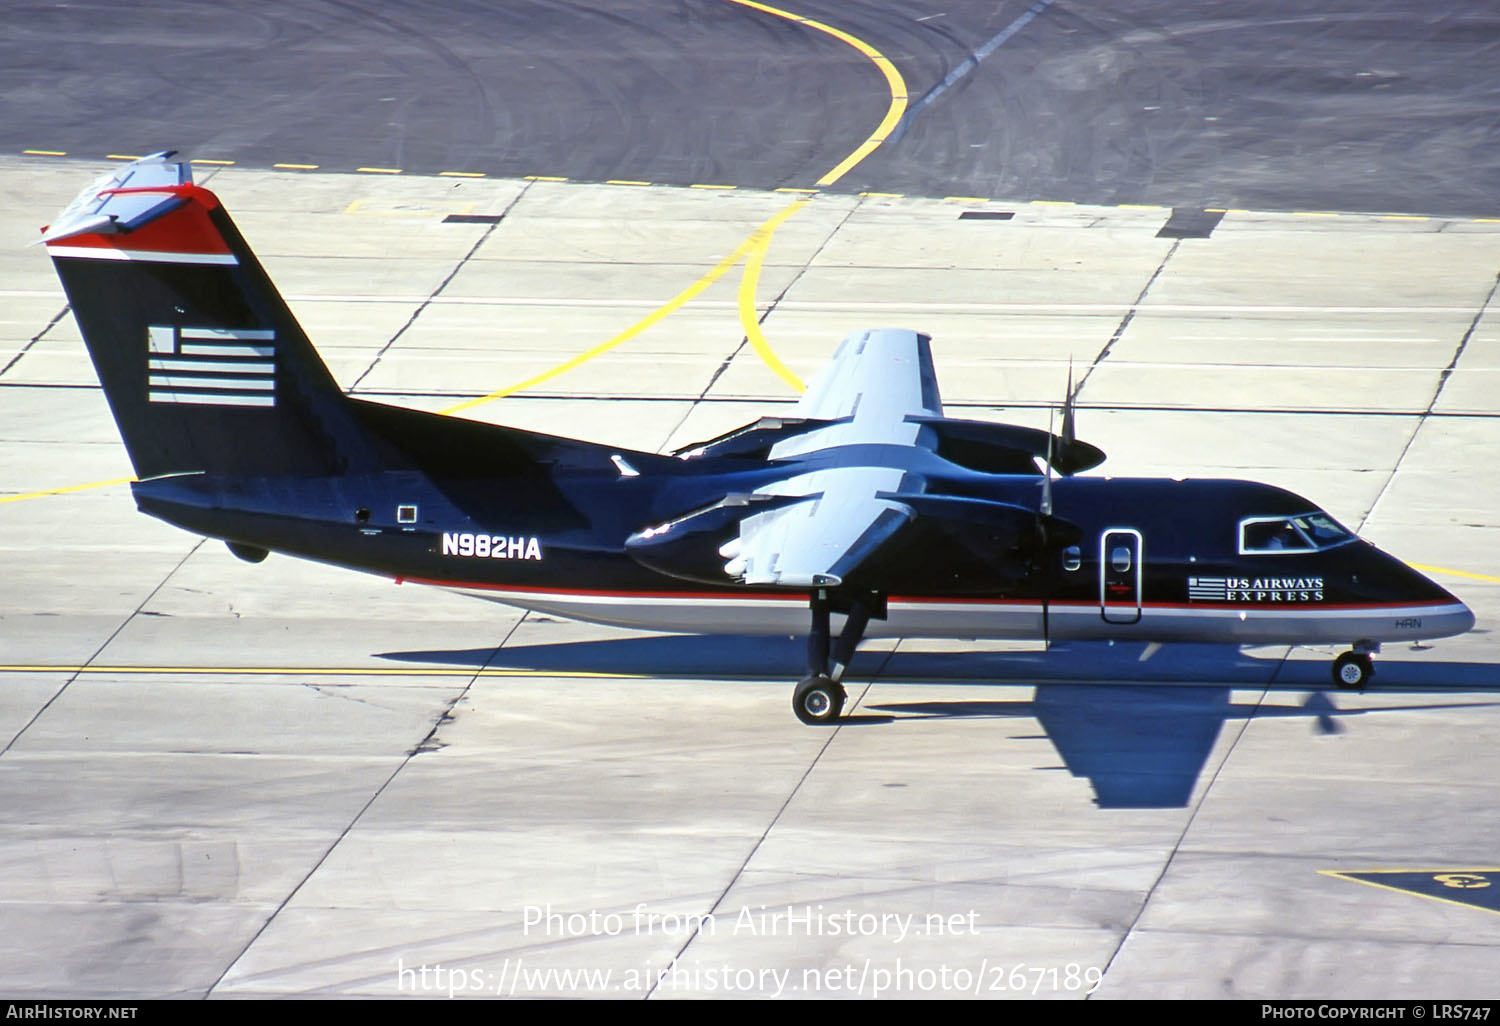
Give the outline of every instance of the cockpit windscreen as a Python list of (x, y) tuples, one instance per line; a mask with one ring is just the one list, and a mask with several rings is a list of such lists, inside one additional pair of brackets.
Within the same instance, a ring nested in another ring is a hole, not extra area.
[(1300, 515), (1280, 517), (1250, 517), (1239, 522), (1239, 550), (1240, 554), (1304, 553), (1327, 549), (1353, 540), (1353, 534), (1325, 513), (1318, 511)]

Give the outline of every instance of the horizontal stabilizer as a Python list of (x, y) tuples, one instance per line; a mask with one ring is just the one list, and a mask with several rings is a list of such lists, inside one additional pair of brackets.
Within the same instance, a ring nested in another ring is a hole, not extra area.
[(116, 235), (135, 231), (183, 204), (182, 192), (193, 184), (188, 164), (169, 161), (171, 150), (121, 166), (98, 178), (79, 194), (52, 223), (44, 228), (41, 242), (50, 244), (85, 235)]

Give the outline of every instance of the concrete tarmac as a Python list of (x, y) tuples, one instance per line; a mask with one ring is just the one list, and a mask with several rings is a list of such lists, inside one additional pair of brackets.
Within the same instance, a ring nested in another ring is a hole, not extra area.
[[(102, 166), (68, 160), (10, 159), (0, 220), (0, 575), (0, 919), (0, 992), (10, 997), (440, 995), (1162, 997), (1491, 998), (1500, 927), (1489, 885), (1500, 878), (1491, 822), (1500, 769), (1496, 480), (1484, 458), (1500, 441), (1500, 341), (1490, 308), (1500, 254), (1500, 223), (1229, 211), (1205, 238), (1160, 238), (1172, 210), (823, 195), (789, 217), (772, 241), (754, 299), (771, 352), (805, 380), (849, 329), (896, 324), (931, 331), (943, 398), (962, 415), (1044, 425), (1072, 367), (1083, 388), (1079, 433), (1110, 453), (1099, 473), (1254, 477), (1298, 490), (1383, 547), (1431, 571), (1477, 611), (1476, 632), (1415, 650), (1386, 650), (1365, 694), (1333, 691), (1327, 650), (1112, 646), (884, 642), (863, 649), (852, 672), (848, 721), (831, 731), (800, 726), (788, 707), (799, 642), (662, 636), (574, 624), (276, 556), (258, 566), (136, 513), (123, 484), (32, 494), (129, 477), (130, 468), (43, 250), (22, 244)], [(772, 192), (229, 170), (205, 172), (345, 387), (379, 400), (439, 410), (536, 378), (630, 326), (698, 278), (790, 200)], [(575, 368), (464, 414), (656, 451), (702, 439), (791, 402), (794, 390), (745, 340), (738, 267), (662, 322)], [(449, 223), (452, 214), (501, 215), (499, 223)]]

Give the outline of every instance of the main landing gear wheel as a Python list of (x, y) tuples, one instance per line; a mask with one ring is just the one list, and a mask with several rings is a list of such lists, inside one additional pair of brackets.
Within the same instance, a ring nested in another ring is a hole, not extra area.
[(846, 693), (842, 685), (825, 676), (808, 676), (799, 682), (794, 692), (793, 707), (795, 714), (802, 723), (810, 725), (822, 725), (837, 722), (846, 698)]
[[(817, 588), (810, 593), (811, 624), (807, 646), (807, 675), (795, 687), (793, 699), (794, 713), (804, 725), (824, 725), (837, 723), (847, 696), (840, 681), (873, 613), (884, 616), (883, 598), (873, 593), (831, 597), (829, 589)], [(847, 618), (836, 643), (832, 644), (830, 617), (836, 599)]]
[(1334, 683), (1341, 688), (1353, 690), (1362, 689), (1374, 674), (1373, 663), (1369, 655), (1352, 651), (1343, 653), (1334, 661), (1332, 673)]

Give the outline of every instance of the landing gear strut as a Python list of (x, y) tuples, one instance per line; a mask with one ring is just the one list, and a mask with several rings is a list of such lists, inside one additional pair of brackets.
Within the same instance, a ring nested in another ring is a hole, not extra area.
[(807, 645), (808, 674), (796, 686), (793, 697), (793, 711), (802, 723), (812, 725), (830, 724), (838, 720), (847, 695), (840, 681), (863, 635), (872, 614), (872, 602), (858, 597), (847, 603), (846, 622), (835, 643), (831, 639), (830, 618), (832, 602), (826, 588), (813, 591), (810, 600), (812, 620)]
[(1338, 656), (1333, 665), (1332, 674), (1334, 683), (1341, 688), (1352, 690), (1361, 690), (1375, 674), (1371, 654), (1380, 650), (1377, 643), (1362, 641), (1355, 643), (1351, 650)]

